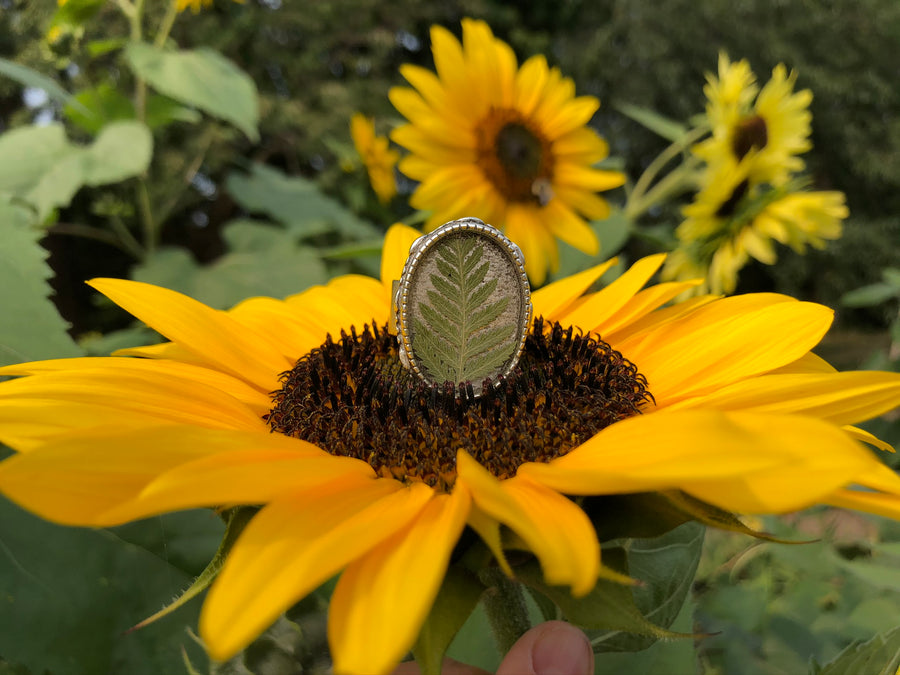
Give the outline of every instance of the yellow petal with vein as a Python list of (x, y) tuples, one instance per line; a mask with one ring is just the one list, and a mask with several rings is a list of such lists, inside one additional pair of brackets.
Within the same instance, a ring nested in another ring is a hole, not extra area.
[(569, 454), (546, 464), (529, 463), (520, 467), (518, 474), (567, 494), (605, 494), (682, 489), (705, 501), (735, 512), (775, 513), (804, 508), (821, 500), (834, 490), (853, 482), (881, 463), (837, 426), (805, 416), (699, 410), (660, 412), (630, 418), (608, 427)]
[(211, 658), (221, 661), (226, 660), (245, 647), (285, 610), (358, 557), (406, 526), (419, 514), (433, 495), (432, 489), (419, 482), (405, 488), (397, 481), (349, 475), (333, 483), (279, 498), (257, 514), (240, 536), (209, 593), (200, 617), (200, 632)]
[(681, 401), (670, 406), (671, 410), (699, 407), (710, 409), (803, 414), (830, 421), (838, 425), (854, 424), (881, 415), (900, 406), (900, 374), (875, 371), (855, 371), (830, 373), (765, 375), (738, 382), (707, 395)]
[(829, 308), (811, 303), (774, 300), (770, 305), (743, 310), (736, 301), (743, 296), (735, 296), (702, 306), (676, 322), (666, 324), (664, 328), (617, 341), (613, 346), (634, 363), (647, 378), (651, 392), (661, 407), (689, 397), (706, 393), (740, 380), (769, 371), (796, 360), (818, 343), (831, 324), (833, 313)]
[(617, 259), (613, 258), (601, 264), (584, 271), (549, 284), (535, 291), (532, 295), (535, 316), (541, 316), (550, 321), (561, 321), (568, 306), (577, 299), (612, 266), (617, 263)]
[(586, 331), (596, 331), (603, 335), (603, 323), (615, 315), (618, 310), (635, 296), (664, 262), (666, 254), (659, 254), (643, 258), (630, 267), (626, 272), (607, 287), (587, 297), (580, 306), (564, 316), (561, 322), (579, 327)]
[(18, 364), (0, 368), (0, 375), (35, 375), (45, 373), (67, 371), (90, 372), (96, 375), (101, 375), (105, 372), (111, 377), (121, 377), (126, 378), (132, 375), (139, 377), (156, 374), (163, 378), (177, 378), (179, 383), (194, 382), (209, 386), (229, 395), (245, 404), (261, 416), (271, 408), (271, 399), (269, 395), (226, 373), (200, 366), (173, 361), (123, 358), (119, 357), (80, 357), (82, 358), (58, 359)]
[[(63, 432), (96, 427), (102, 430), (106, 426), (137, 426), (141, 424), (189, 424), (207, 428), (265, 430), (265, 425), (257, 411), (212, 385), (193, 380), (182, 372), (178, 375), (163, 368), (159, 370), (149, 367), (140, 372), (134, 370), (127, 374), (114, 369), (98, 369), (48, 372), (0, 383), (0, 420), (11, 422), (0, 426), (0, 440), (15, 448), (29, 449), (35, 442), (49, 439)], [(183, 365), (179, 370), (191, 368)]]
[(374, 470), (366, 463), (352, 458), (334, 456), (309, 443), (275, 434), (260, 434), (260, 438), (244, 448), (222, 452), (184, 464), (159, 476), (142, 491), (138, 498), (139, 504), (160, 512), (206, 506), (268, 503), (282, 493), (309, 488), (347, 476), (375, 478)]
[(572, 586), (573, 594), (584, 595), (594, 586), (599, 568), (599, 548), (594, 531), (586, 515), (572, 502), (556, 492), (534, 482), (520, 479), (500, 481), (462, 450), (457, 453), (458, 478), (471, 490), (474, 501), (478, 508), (514, 530), (527, 544), (540, 560), (546, 581), (551, 584)]
[(465, 525), (471, 498), (464, 486), (457, 485), (452, 493), (435, 496), (412, 523), (348, 566), (340, 578), (329, 605), (328, 632), (335, 673), (389, 673), (413, 644), (439, 590), (453, 549)]
[(214, 453), (238, 450), (250, 447), (267, 435), (251, 432), (212, 430), (179, 426), (160, 426), (128, 432), (73, 433), (26, 454), (16, 455), (0, 463), (0, 491), (15, 502), (46, 519), (67, 525), (100, 526), (113, 525), (159, 513), (152, 504), (142, 505), (137, 498), (143, 489), (161, 474), (183, 464)]
[(276, 388), (278, 374), (293, 365), (265, 335), (244, 326), (224, 312), (213, 309), (189, 297), (170, 290), (139, 282), (113, 279), (94, 279), (88, 283), (127, 311), (161, 334), (223, 370), (266, 391)]

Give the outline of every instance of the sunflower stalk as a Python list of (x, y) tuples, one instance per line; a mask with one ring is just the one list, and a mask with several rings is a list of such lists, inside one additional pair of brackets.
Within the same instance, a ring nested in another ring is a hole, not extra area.
[(507, 653), (518, 639), (531, 627), (522, 583), (510, 578), (499, 568), (491, 568), (480, 572), (481, 581), (487, 585), (488, 589), (483, 596), (484, 609), (492, 628), (498, 649), (501, 654)]
[(697, 127), (686, 134), (679, 140), (671, 144), (654, 159), (639, 178), (627, 200), (624, 211), (627, 218), (632, 222), (663, 199), (673, 195), (690, 184), (693, 174), (699, 163), (698, 159), (689, 155), (682, 164), (651, 188), (654, 179), (665, 166), (708, 132), (707, 127)]

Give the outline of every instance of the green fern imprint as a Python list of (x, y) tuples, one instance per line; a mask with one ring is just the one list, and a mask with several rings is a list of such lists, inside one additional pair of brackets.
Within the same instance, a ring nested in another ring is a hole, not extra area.
[(509, 322), (496, 324), (509, 305), (510, 298), (505, 296), (490, 302), (498, 287), (497, 277), (487, 279), (490, 265), (484, 258), (484, 246), (473, 237), (452, 237), (435, 248), (437, 255), (435, 263), (439, 272), (428, 275), (433, 287), (426, 292), (429, 302), (422, 301), (419, 306), (420, 316), (413, 319), (413, 350), (432, 379), (438, 382), (450, 381), (456, 383), (468, 381), (475, 383), (495, 374), (508, 360), (516, 348), (516, 324)]

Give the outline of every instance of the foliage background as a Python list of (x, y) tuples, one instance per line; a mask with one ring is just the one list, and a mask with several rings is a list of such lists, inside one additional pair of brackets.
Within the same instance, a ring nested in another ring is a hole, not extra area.
[[(136, 234), (141, 227), (135, 179), (85, 189), (39, 224), (14, 204), (0, 204), (0, 356), (6, 362), (108, 351), (154, 338), (114, 308), (99, 302), (82, 281), (97, 276), (120, 276), (161, 283), (223, 308), (251, 294), (285, 295), (344, 271), (377, 271), (380, 234), (403, 211), (402, 198), (413, 186), (401, 181), (401, 200), (386, 208), (374, 199), (351, 148), (347, 124), (355, 110), (374, 116), (381, 132), (400, 121), (386, 95), (404, 61), (431, 66), (427, 27), (438, 22), (456, 32), (463, 16), (482, 18), (524, 58), (539, 51), (576, 81), (578, 93), (598, 95), (604, 105), (593, 121), (633, 180), (666, 143), (622, 114), (616, 106), (635, 103), (681, 121), (702, 111), (703, 74), (714, 69), (719, 50), (747, 60), (762, 81), (779, 61), (799, 71), (798, 87), (813, 89), (813, 151), (806, 156), (817, 188), (845, 191), (852, 214), (842, 239), (803, 257), (783, 251), (776, 267), (752, 266), (743, 273), (739, 291), (777, 290), (838, 308), (836, 328), (821, 352), (838, 367), (890, 366), (890, 326), (898, 311), (897, 297), (855, 308), (840, 305), (843, 293), (879, 280), (882, 268), (900, 267), (900, 93), (896, 84), (900, 34), (900, 5), (893, 0), (769, 1), (536, 0), (528, 3), (342, 0), (303, 2), (217, 0), (212, 9), (179, 15), (170, 38), (182, 48), (210, 47), (248, 72), (260, 95), (259, 141), (218, 119), (171, 118), (153, 129), (154, 154), (145, 180), (158, 234), (152, 253), (130, 254), (97, 239), (72, 236), (75, 224), (103, 229), (116, 217)], [(598, 658), (598, 672), (779, 673), (814, 671), (850, 644), (896, 628), (900, 610), (900, 528), (877, 519), (830, 511), (760, 523), (783, 537), (819, 541), (795, 546), (753, 542), (723, 533), (709, 533), (692, 597), (674, 627), (717, 634), (704, 640), (661, 643), (637, 654), (606, 654)], [(139, 633), (122, 633), (178, 593), (209, 559), (222, 532), (217, 519), (195, 512), (98, 532), (57, 528), (3, 503), (0, 507), (0, 673), (178, 672), (183, 644), (194, 663), (202, 663), (202, 652), (184, 632), (196, 622), (196, 604)], [(84, 47), (94, 41), (128, 37), (129, 25), (112, 3), (99, 4), (95, 16), (51, 45), (44, 37), (58, 6), (51, 0), (0, 0), (0, 57), (50, 76), (72, 94), (105, 86), (130, 98), (135, 79), (113, 52), (88, 57)], [(88, 143), (97, 130), (53, 99), (27, 97), (20, 82), (0, 75), (0, 132), (62, 119), (73, 142)], [(476, 639), (475, 623), (454, 648), (456, 656), (490, 666), (498, 657)], [(622, 245), (629, 259), (654, 249), (658, 240), (639, 231)], [(648, 214), (642, 228), (677, 224), (677, 204)], [(872, 428), (892, 443), (900, 440), (896, 421), (880, 420)], [(111, 98), (101, 108), (106, 121), (134, 114)], [(147, 0), (148, 24), (156, 26), (165, 15), (166, 2)], [(46, 298), (46, 278), (67, 330)]]

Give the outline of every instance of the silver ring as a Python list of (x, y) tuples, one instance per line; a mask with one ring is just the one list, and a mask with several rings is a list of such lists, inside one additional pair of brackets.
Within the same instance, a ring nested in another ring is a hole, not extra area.
[(470, 383), (475, 394), (480, 395), (483, 381), (488, 378), (495, 383), (514, 369), (523, 351), (532, 315), (531, 294), (521, 250), (498, 230), (476, 218), (465, 218), (449, 222), (413, 242), (399, 282), (394, 281), (393, 318), (396, 329), (401, 363), (428, 384), (439, 385), (451, 380), (457, 386)]

